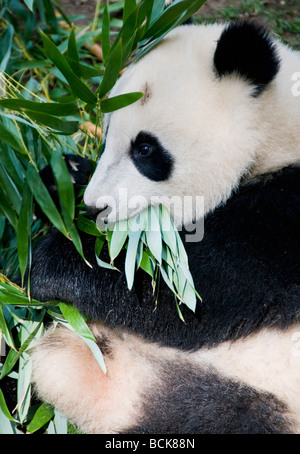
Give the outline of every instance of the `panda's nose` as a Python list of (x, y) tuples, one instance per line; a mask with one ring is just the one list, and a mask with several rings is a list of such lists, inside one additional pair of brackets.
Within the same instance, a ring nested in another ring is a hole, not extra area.
[(86, 206), (87, 211), (91, 216), (96, 217), (102, 212), (106, 210), (108, 207), (108, 205), (106, 204), (99, 208), (100, 207), (98, 207), (87, 205)]

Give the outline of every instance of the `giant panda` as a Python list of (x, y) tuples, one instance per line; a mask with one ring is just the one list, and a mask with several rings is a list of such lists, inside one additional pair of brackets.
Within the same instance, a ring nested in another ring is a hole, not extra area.
[[(105, 149), (84, 194), (85, 205), (101, 221), (112, 222), (132, 216), (133, 212), (120, 195), (125, 188), (129, 197), (144, 196), (138, 210), (144, 209), (155, 196), (183, 198), (190, 195), (204, 196), (204, 235), (201, 241), (186, 241), (185, 228), (196, 220), (197, 212), (174, 210), (174, 220), (181, 231), (196, 289), (202, 298), (194, 312), (182, 304), (183, 322), (177, 314), (173, 295), (163, 281), (154, 295), (150, 277), (138, 270), (133, 290), (128, 290), (124, 273), (124, 254), (117, 259), (118, 272), (98, 267), (94, 256), (94, 239), (85, 235), (82, 239), (86, 256), (93, 266), (89, 268), (75, 251), (73, 245), (54, 229), (39, 242), (34, 252), (31, 273), (31, 295), (40, 301), (59, 300), (73, 303), (90, 321), (90, 326), (104, 355), (107, 371), (105, 375), (87, 346), (78, 335), (62, 327), (49, 329), (37, 343), (32, 354), (33, 383), (39, 397), (54, 406), (85, 433), (143, 434), (254, 433), (300, 433), (300, 427), (300, 152), (300, 97), (293, 96), (293, 75), (300, 71), (300, 54), (275, 40), (260, 26), (246, 21), (227, 24), (181, 26), (169, 33), (156, 47), (127, 69), (111, 92), (111, 96), (134, 91), (145, 92), (140, 101), (105, 116)], [(118, 200), (116, 208), (108, 205), (111, 199)]]

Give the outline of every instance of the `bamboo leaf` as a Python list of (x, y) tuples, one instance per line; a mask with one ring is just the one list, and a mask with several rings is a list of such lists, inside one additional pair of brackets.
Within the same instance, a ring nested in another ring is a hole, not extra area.
[(102, 98), (108, 93), (115, 84), (118, 78), (121, 69), (122, 59), (122, 43), (120, 39), (116, 45), (113, 51), (111, 52), (106, 65), (104, 74), (102, 82), (99, 87), (99, 97)]
[(0, 133), (1, 141), (5, 143), (15, 150), (16, 151), (21, 154), (27, 154), (27, 151), (24, 145), (20, 139), (9, 129), (1, 122), (0, 123)]
[(136, 257), (138, 245), (141, 233), (141, 231), (131, 232), (133, 231), (129, 232), (129, 237), (126, 256), (125, 261), (125, 272), (127, 283), (128, 289), (131, 290), (133, 286), (136, 264)]
[(138, 23), (138, 18), (139, 8), (134, 8), (127, 18), (120, 32), (121, 40), (122, 38), (123, 47), (125, 48), (128, 42), (131, 38), (138, 30), (138, 26), (137, 21)]
[(11, 421), (16, 421), (11, 415), (5, 401), (4, 395), (1, 389), (0, 390), (0, 408), (3, 413), (5, 417)]
[(113, 261), (119, 254), (124, 245), (125, 242), (128, 235), (128, 225), (127, 221), (121, 221), (117, 224), (115, 224), (110, 244), (110, 256)]
[(83, 316), (80, 313), (77, 308), (70, 304), (63, 303), (59, 303), (59, 307), (62, 313), (69, 324), (73, 327), (77, 334), (84, 337), (89, 339), (95, 341), (95, 339), (92, 333), (88, 327)]
[[(56, 410), (54, 410), (55, 415), (53, 420), (56, 434), (67, 434), (68, 432), (68, 422), (66, 417)], [(49, 430), (48, 428), (48, 432), (49, 434)]]
[(79, 214), (78, 217), (76, 224), (77, 228), (82, 231), (91, 235), (96, 236), (103, 237), (104, 235), (98, 228), (95, 222), (91, 220), (84, 217), (83, 215)]
[(69, 83), (72, 90), (73, 94), (87, 103), (93, 105), (97, 104), (97, 99), (93, 92), (88, 88), (72, 70), (69, 64), (64, 56), (60, 52), (57, 48), (55, 44), (51, 41), (47, 35), (40, 31), (43, 40), (45, 51), (47, 56), (56, 66), (61, 72)]
[(51, 158), (50, 162), (53, 172), (55, 178), (56, 184), (58, 190), (59, 200), (61, 207), (63, 215), (64, 217), (64, 214), (70, 218), (70, 220), (74, 220), (75, 210), (75, 200), (74, 189), (73, 185), (68, 168), (65, 161), (62, 156), (58, 153), (54, 153)]
[(124, 4), (123, 15), (123, 23), (125, 23), (125, 22), (130, 15), (136, 8), (136, 0), (125, 0)]
[(56, 133), (60, 133), (66, 135), (73, 134), (78, 131), (78, 127), (79, 121), (68, 121), (59, 119), (51, 115), (39, 112), (39, 113), (31, 111), (26, 111), (29, 117), (35, 121), (39, 124), (42, 124), (49, 127), (55, 131)]
[(92, 266), (85, 259), (80, 236), (73, 222), (75, 214), (75, 197), (73, 184), (66, 164), (62, 156), (58, 153), (54, 153), (50, 161), (54, 175), (58, 192), (62, 215), (63, 220), (72, 241), (75, 247), (88, 266)]
[(21, 197), (17, 187), (16, 186), (14, 182), (7, 172), (5, 168), (0, 163), (0, 187), (2, 187), (3, 193), (6, 194), (6, 197), (9, 203), (17, 213), (19, 213), (21, 204)]
[(188, 257), (186, 252), (180, 236), (178, 231), (174, 229), (175, 235), (176, 235), (178, 251), (179, 253), (179, 261), (184, 264), (188, 265)]
[[(94, 77), (102, 76), (104, 71), (102, 70), (104, 69), (98, 69), (86, 64), (81, 63), (77, 63), (72, 60), (67, 56), (66, 58), (68, 62), (74, 71), (76, 70), (76, 74), (77, 74), (82, 78), (88, 79)], [(52, 97), (54, 100), (53, 93), (51, 93)], [(60, 103), (59, 99), (58, 100)]]
[[(163, 0), (154, 0), (153, 3), (152, 10), (151, 8), (150, 24), (151, 24), (157, 20), (162, 14), (164, 10), (165, 5), (165, 1)], [(146, 4), (148, 0), (145, 0), (145, 2)]]
[(109, 2), (107, 1), (104, 9), (102, 21), (102, 41), (103, 59), (106, 63), (106, 59), (111, 47), (110, 42), (110, 19), (109, 6)]
[(172, 27), (181, 23), (200, 8), (205, 1), (206, 0), (184, 0), (169, 6), (164, 12), (149, 28), (145, 34), (143, 38), (146, 39), (148, 38), (155, 39), (169, 31)]
[[(23, 336), (21, 346), (18, 351), (14, 349), (10, 349), (6, 358), (6, 360), (1, 371), (0, 378), (1, 379), (9, 373), (12, 369), (21, 356), (26, 350), (32, 341), (35, 337), (41, 326), (45, 312), (45, 309), (41, 313), (37, 313), (34, 321), (30, 320), (30, 321), (26, 320), (25, 322), (22, 318), (22, 324), (19, 336)], [(27, 329), (23, 329), (25, 325)]]
[(187, 307), (195, 313), (197, 301), (196, 295), (194, 289), (189, 283), (187, 280), (186, 283), (183, 294), (183, 298), (182, 299), (184, 303)]
[(0, 70), (4, 72), (5, 71), (10, 58), (11, 52), (12, 43), (14, 32), (14, 28), (11, 23), (8, 26), (3, 32), (1, 36), (0, 45)]
[(18, 69), (22, 69), (24, 68), (28, 69), (37, 68), (42, 68), (51, 64), (50, 60), (46, 59), (44, 60), (28, 60), (26, 61), (18, 60), (14, 62), (14, 66)]
[(157, 207), (150, 206), (148, 212), (149, 216), (148, 221), (148, 227), (146, 231), (147, 244), (151, 252), (158, 262), (161, 263), (162, 259), (162, 243), (161, 232)]
[(43, 183), (38, 173), (33, 165), (29, 165), (26, 174), (26, 179), (33, 195), (35, 199), (44, 213), (58, 230), (66, 236), (68, 236), (68, 233), (62, 219), (60, 214), (57, 209), (47, 189)]
[(65, 116), (72, 115), (78, 112), (78, 108), (76, 104), (72, 103), (67, 103), (63, 104), (57, 103), (46, 103), (31, 101), (23, 99), (17, 98), (19, 99), (0, 99), (0, 106), (8, 109), (20, 111), (21, 112), (25, 109), (28, 111), (36, 112), (40, 112), (45, 114), (49, 114), (57, 116)]
[(18, 351), (11, 349), (10, 349), (6, 357), (5, 361), (1, 370), (0, 379), (0, 380), (4, 378), (12, 369), (18, 360), (20, 356), (20, 354)]
[(78, 63), (79, 63), (79, 58), (77, 48), (75, 32), (74, 28), (73, 27), (69, 37), (68, 44), (68, 56), (73, 62)]
[[(3, 308), (1, 304), (0, 305), (0, 331), (1, 329), (3, 336), (4, 334), (5, 342), (6, 342), (8, 346), (12, 347), (12, 349), (15, 349), (15, 346), (14, 339), (8, 326), (3, 312)], [(3, 301), (1, 297), (1, 302), (3, 305)], [(5, 285), (1, 283), (1, 286)]]
[(32, 205), (32, 196), (29, 188), (27, 184), (24, 187), (22, 198), (22, 202), (20, 212), (17, 229), (17, 245), (19, 264), (22, 282), (22, 287), (23, 285), (24, 277), (28, 261), (29, 248), (29, 244), (31, 237)]
[(27, 427), (27, 431), (31, 433), (35, 432), (41, 428), (50, 421), (53, 416), (54, 416), (54, 412), (53, 408), (49, 405), (45, 403), (42, 403), (38, 408), (34, 415), (34, 416), (31, 421)]
[[(33, 299), (29, 300), (28, 296), (23, 293), (19, 290), (14, 289), (11, 285), (0, 282), (0, 295), (2, 304), (9, 304), (19, 306), (41, 306), (41, 303), (38, 301)], [(1, 305), (0, 307), (0, 326), (2, 330), (1, 323)], [(10, 345), (8, 340), (6, 338), (6, 342)], [(3, 330), (4, 334), (9, 334)]]
[(10, 421), (5, 415), (2, 411), (0, 406), (0, 434), (6, 435), (9, 434), (24, 434), (16, 428), (16, 424), (14, 421)]
[(143, 41), (143, 44), (137, 52), (132, 62), (134, 62), (141, 58), (146, 53), (159, 43), (169, 31), (175, 27), (180, 25), (195, 13), (202, 5), (207, 0), (184, 0), (179, 2), (175, 2), (167, 8), (163, 14), (155, 21), (151, 25), (139, 39)]
[(6, 220), (4, 216), (0, 216), (0, 240), (2, 237), (4, 232)]
[(138, 100), (142, 98), (144, 94), (141, 92), (131, 92), (133, 93), (129, 93), (121, 95), (106, 99), (105, 100), (101, 102), (101, 111), (104, 113), (112, 112), (113, 111), (118, 110), (138, 101)]
[(99, 258), (100, 257), (96, 255), (96, 259), (98, 266), (99, 266), (103, 268), (112, 270), (119, 271), (115, 266), (111, 264), (106, 262)]
[(95, 255), (98, 266), (108, 269), (119, 271), (116, 267), (111, 264), (104, 261), (99, 257), (101, 253), (103, 247), (105, 243), (105, 240), (102, 235), (102, 237), (98, 237), (96, 238), (95, 247)]
[(24, 0), (24, 2), (30, 10), (32, 13), (33, 11), (33, 6), (34, 0)]
[(135, 42), (137, 39), (137, 30), (134, 30), (129, 40), (128, 39), (126, 44), (124, 44), (122, 54), (123, 52), (122, 59), (122, 66), (123, 68), (125, 64), (126, 66), (127, 61), (130, 57), (132, 51), (136, 43)]
[(0, 213), (4, 214), (7, 219), (14, 229), (15, 230), (17, 230), (17, 222), (18, 222), (16, 213), (15, 212), (12, 208), (7, 202), (6, 198), (4, 196), (1, 201), (1, 198), (0, 201)]
[(148, 273), (151, 277), (154, 277), (155, 264), (154, 262), (147, 252), (144, 250), (143, 252), (142, 259), (139, 265), (141, 269), (142, 269)]
[(5, 170), (7, 172), (18, 189), (19, 193), (22, 191), (24, 183), (24, 173), (25, 175), (24, 169), (18, 158), (20, 157), (9, 147), (2, 146), (0, 157), (0, 162)]
[(75, 32), (74, 28), (73, 27), (69, 37), (68, 44), (68, 48), (67, 55), (66, 59), (74, 73), (79, 76), (81, 76), (80, 65), (78, 53), (77, 48)]
[(161, 214), (162, 212), (161, 221), (161, 229), (164, 242), (168, 245), (172, 252), (172, 253), (175, 257), (178, 256), (177, 244), (176, 235), (174, 230), (172, 221), (170, 217), (170, 215), (166, 207), (162, 206), (161, 207)]

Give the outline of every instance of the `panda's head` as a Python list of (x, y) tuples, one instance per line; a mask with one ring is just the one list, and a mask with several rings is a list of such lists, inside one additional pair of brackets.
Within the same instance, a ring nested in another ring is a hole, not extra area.
[(261, 138), (258, 115), (261, 99), (279, 70), (279, 64), (275, 44), (266, 32), (257, 26), (245, 23), (238, 23), (233, 25), (187, 26), (179, 27), (170, 33), (161, 43), (125, 72), (111, 92), (111, 96), (138, 91), (144, 92), (144, 96), (138, 102), (107, 115), (105, 119), (105, 147), (97, 168), (86, 190), (84, 198), (86, 205), (95, 209), (110, 222), (131, 217), (150, 204), (172, 199), (169, 207), (178, 225), (187, 224), (199, 216), (196, 211), (195, 196), (204, 196), (205, 212), (210, 211), (227, 198), (254, 161), (257, 148)]

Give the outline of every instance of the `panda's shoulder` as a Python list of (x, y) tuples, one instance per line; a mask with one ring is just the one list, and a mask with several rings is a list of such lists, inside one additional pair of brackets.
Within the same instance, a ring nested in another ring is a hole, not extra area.
[(299, 223), (300, 207), (300, 165), (292, 165), (276, 171), (260, 175), (251, 180), (246, 180), (233, 192), (232, 197), (228, 200), (224, 209), (220, 208), (225, 216), (234, 217), (238, 213), (244, 216), (237, 216), (241, 222), (246, 219), (251, 223), (259, 218), (266, 223), (272, 223), (276, 217), (277, 225), (283, 221), (286, 227), (286, 222)]
[(286, 221), (293, 222), (299, 222), (300, 206), (300, 165), (292, 165), (276, 171), (258, 176), (255, 180), (249, 182), (239, 188), (235, 203), (245, 207), (250, 214), (255, 213), (262, 216), (267, 220), (271, 221), (277, 218), (277, 224), (284, 220), (286, 226)]

